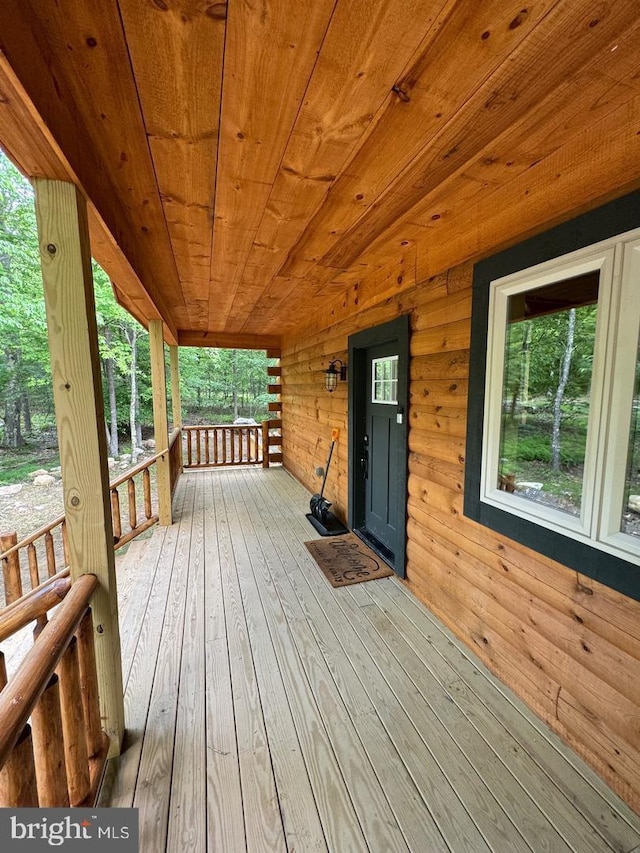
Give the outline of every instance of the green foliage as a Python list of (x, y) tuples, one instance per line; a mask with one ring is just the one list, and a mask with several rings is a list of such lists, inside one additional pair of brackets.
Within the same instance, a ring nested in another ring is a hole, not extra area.
[(21, 425), (32, 409), (37, 409), (51, 416), (53, 412), (47, 338), (32, 190), (8, 160), (0, 156), (0, 304), (3, 308), (0, 312), (0, 429), (4, 443), (16, 446), (24, 441)]
[[(510, 428), (505, 431), (501, 451), (501, 457), (504, 461), (504, 470), (521, 474), (521, 463), (532, 462), (551, 463), (551, 449), (550, 436), (548, 430), (515, 430)], [(586, 435), (586, 429), (576, 429), (570, 432), (565, 432), (561, 449), (561, 465), (565, 468), (584, 464)]]
[(267, 355), (262, 351), (182, 348), (180, 352), (181, 393), (183, 406), (187, 414), (186, 422), (196, 423), (213, 422), (225, 423), (233, 421), (234, 417), (250, 417), (260, 421), (268, 415), (267, 374)]
[[(13, 471), (6, 455), (2, 459), (3, 477), (22, 477), (24, 470), (38, 467), (38, 458), (47, 455), (40, 441), (35, 449), (29, 447), (42, 429), (50, 429), (55, 426), (46, 319), (32, 188), (7, 159), (0, 154), (0, 336), (0, 447), (24, 448)], [(267, 414), (267, 360), (264, 352), (182, 348), (180, 353), (181, 395), (188, 422), (231, 422), (237, 415), (262, 420)], [(114, 416), (120, 435), (128, 435), (131, 391), (132, 337), (136, 342), (137, 422), (149, 425), (153, 422), (148, 333), (115, 301), (112, 285), (106, 273), (94, 262), (92, 269), (107, 424)], [(114, 410), (112, 414), (109, 398), (108, 376), (113, 375)]]

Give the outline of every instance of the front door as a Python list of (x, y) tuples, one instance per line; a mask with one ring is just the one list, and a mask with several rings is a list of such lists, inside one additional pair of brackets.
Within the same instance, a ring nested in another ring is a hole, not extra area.
[(404, 576), (406, 511), (407, 445), (406, 420), (408, 384), (408, 317), (398, 320), (350, 337), (350, 519), (350, 526), (359, 535), (402, 576)]

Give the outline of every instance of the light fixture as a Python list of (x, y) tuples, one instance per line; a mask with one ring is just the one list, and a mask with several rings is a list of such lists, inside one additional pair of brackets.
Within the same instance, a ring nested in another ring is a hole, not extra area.
[[(346, 381), (347, 373), (347, 365), (344, 364), (341, 359), (335, 359), (330, 362), (328, 369), (325, 372), (325, 387), (327, 391), (332, 392), (337, 388), (338, 378), (342, 381)], [(340, 368), (336, 368), (336, 364), (340, 364)]]

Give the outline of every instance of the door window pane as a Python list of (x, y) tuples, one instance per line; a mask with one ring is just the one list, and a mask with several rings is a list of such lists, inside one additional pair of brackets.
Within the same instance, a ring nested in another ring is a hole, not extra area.
[(597, 271), (511, 295), (508, 300), (504, 361), (498, 488), (573, 516), (579, 516), (581, 511), (595, 339), (599, 275)]
[(398, 368), (398, 356), (394, 355), (381, 358), (372, 359), (372, 402), (386, 404), (397, 404)]

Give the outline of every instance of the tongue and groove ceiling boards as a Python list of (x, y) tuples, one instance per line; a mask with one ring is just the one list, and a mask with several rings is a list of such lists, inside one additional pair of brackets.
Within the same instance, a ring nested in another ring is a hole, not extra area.
[(0, 13), (0, 142), (27, 175), (75, 180), (88, 198), (93, 252), (112, 278), (119, 300), (141, 320), (163, 317), (169, 341), (194, 344), (263, 344), (302, 327), (334, 305), (348, 304), (353, 311), (467, 259), (478, 257), (640, 185), (640, 7), (636, 0), (542, 0), (526, 4), (502, 0), (205, 0), (4, 0)]

